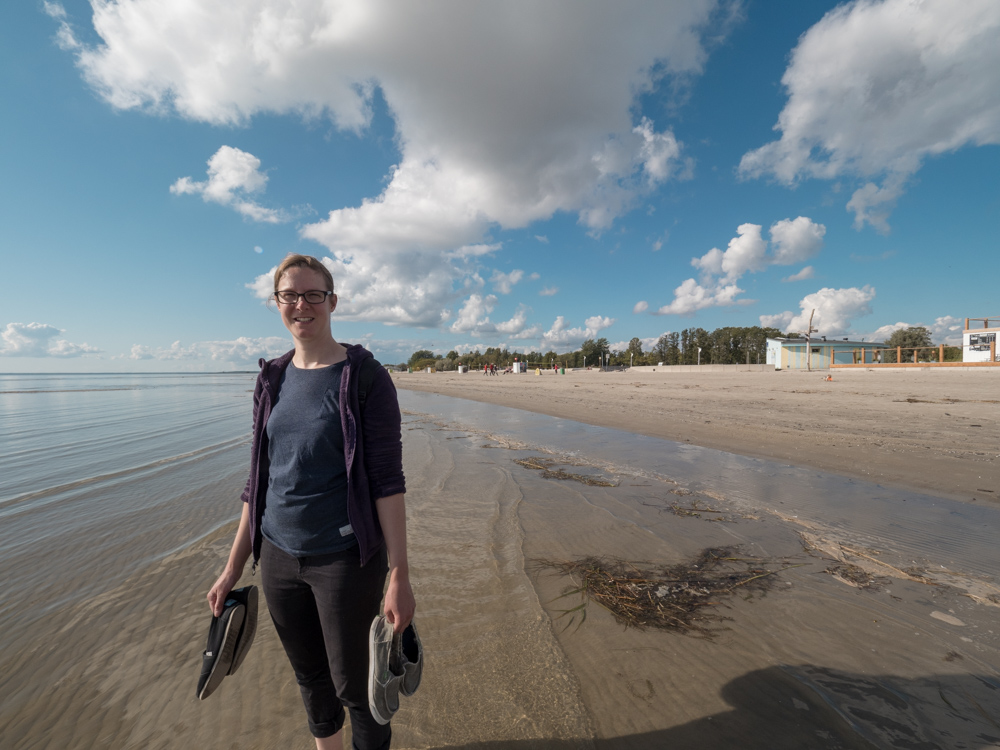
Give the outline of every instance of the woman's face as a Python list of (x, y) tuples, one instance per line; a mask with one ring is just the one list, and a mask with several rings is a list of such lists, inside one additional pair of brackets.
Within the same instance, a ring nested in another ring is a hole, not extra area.
[[(283, 322), (296, 341), (313, 341), (332, 336), (331, 331), (330, 316), (336, 306), (337, 300), (336, 295), (329, 295), (323, 302), (315, 304), (308, 303), (301, 295), (294, 304), (277, 303)], [(309, 291), (327, 291), (327, 283), (320, 273), (307, 267), (292, 267), (283, 274), (277, 286), (277, 291), (290, 291), (302, 294)]]

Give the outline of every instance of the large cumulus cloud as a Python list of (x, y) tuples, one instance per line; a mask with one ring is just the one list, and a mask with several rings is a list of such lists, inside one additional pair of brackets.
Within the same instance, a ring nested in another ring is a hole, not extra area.
[(883, 232), (888, 231), (888, 216), (906, 184), (925, 159), (961, 148), (1000, 143), (1000, 87), (996, 83), (1000, 65), (1000, 4), (993, 0), (857, 0), (835, 8), (801, 37), (782, 80), (789, 98), (776, 123), (781, 138), (743, 155), (739, 171), (748, 178), (769, 174), (787, 185), (808, 177), (832, 179), (844, 176), (864, 182), (853, 194), (848, 204), (858, 229), (867, 223)]
[(222, 125), (244, 124), (261, 112), (292, 113), (307, 118), (329, 118), (338, 128), (362, 132), (370, 125), (375, 91), (380, 88), (394, 120), (401, 157), (382, 193), (354, 206), (334, 207), (323, 220), (304, 226), (302, 233), (330, 250), (343, 292), (343, 316), (411, 325), (442, 325), (463, 296), (473, 293), (482, 258), (458, 250), (483, 245), (491, 227), (517, 228), (566, 210), (595, 232), (606, 228), (646, 191), (690, 173), (692, 165), (671, 129), (635, 115), (635, 98), (667, 78), (676, 83), (700, 73), (706, 55), (703, 37), (720, 33), (714, 19), (727, 17), (728, 0), (654, 1), (579, 5), (574, 1), (488, 3), (451, 2), (401, 3), (384, 0), (207, 0), (197, 3), (93, 0), (94, 25), (102, 43), (83, 46), (53, 5), (64, 46), (74, 50), (86, 78), (113, 107), (177, 113), (186, 118)]

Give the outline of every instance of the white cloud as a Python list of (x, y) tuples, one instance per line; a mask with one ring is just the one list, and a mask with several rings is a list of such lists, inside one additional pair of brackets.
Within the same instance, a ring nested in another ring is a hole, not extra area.
[(494, 290), (502, 294), (509, 294), (513, 288), (524, 276), (524, 271), (516, 269), (507, 274), (505, 274), (496, 269), (492, 275), (490, 281), (494, 286)]
[(797, 316), (792, 310), (777, 314), (760, 316), (761, 326), (778, 328), (785, 332), (805, 332), (809, 325), (810, 314), (815, 310), (812, 322), (813, 328), (817, 329), (817, 335), (838, 335), (849, 331), (855, 319), (872, 313), (870, 304), (876, 293), (873, 287), (867, 285), (861, 288), (854, 287), (838, 289), (824, 288), (803, 298), (800, 303), (800, 312)]
[(961, 345), (963, 341), (964, 321), (965, 320), (951, 316), (936, 317), (934, 324), (927, 326), (931, 332), (932, 336), (932, 340), (936, 343), (943, 343), (949, 345)]
[(782, 282), (795, 282), (814, 278), (815, 272), (813, 266), (809, 265), (804, 267), (798, 272), (783, 278)]
[(740, 225), (737, 229), (738, 236), (730, 240), (727, 250), (723, 252), (714, 248), (701, 258), (693, 258), (691, 262), (692, 266), (699, 268), (707, 274), (722, 275), (721, 283), (732, 283), (748, 272), (755, 272), (763, 269), (766, 264), (765, 257), (767, 243), (761, 236), (761, 226), (747, 223)]
[(257, 254), (262, 254), (263, 252), (263, 248), (259, 246), (254, 246), (253, 251)]
[(193, 362), (206, 361), (242, 366), (256, 365), (260, 358), (271, 359), (284, 353), (293, 347), (291, 340), (278, 337), (241, 337), (228, 341), (210, 341), (196, 342), (186, 346), (182, 345), (180, 341), (175, 341), (168, 347), (153, 347), (137, 344), (132, 346), (127, 358), (133, 360), (187, 361)]
[(769, 232), (774, 247), (772, 262), (777, 265), (790, 265), (802, 262), (817, 255), (822, 247), (826, 229), (824, 225), (816, 223), (804, 216), (800, 216), (793, 220), (785, 219), (774, 223), (770, 228)]
[(569, 328), (564, 316), (558, 316), (548, 331), (543, 334), (540, 347), (542, 351), (552, 350), (563, 353), (579, 349), (583, 342), (589, 339), (596, 338), (602, 330), (607, 329), (615, 323), (615, 319), (599, 316), (593, 316), (586, 319), (584, 327)]
[(549, 244), (549, 240), (547, 236), (543, 235), (534, 235), (536, 240), (544, 244)]
[[(713, 248), (701, 257), (692, 258), (691, 265), (703, 271), (701, 282), (689, 278), (675, 289), (673, 302), (658, 309), (657, 313), (688, 315), (705, 308), (738, 304), (751, 304), (751, 300), (735, 298), (744, 291), (736, 283), (748, 272), (756, 273), (774, 265), (786, 265), (802, 261), (817, 254), (822, 247), (826, 227), (800, 215), (795, 220), (785, 219), (774, 223), (769, 230), (774, 250), (768, 254), (768, 242), (762, 238), (762, 225), (746, 223), (737, 227), (737, 236), (731, 239), (725, 251)], [(804, 268), (797, 276), (806, 278)]]
[(744, 291), (734, 284), (725, 285), (719, 284), (703, 286), (692, 279), (687, 279), (674, 290), (674, 299), (670, 304), (663, 306), (657, 310), (657, 314), (664, 314), (690, 315), (699, 310), (711, 307), (736, 305), (736, 296)]
[(895, 331), (907, 328), (920, 326), (925, 327), (930, 331), (933, 343), (955, 346), (963, 343), (964, 320), (950, 316), (936, 317), (934, 324), (898, 322), (881, 326), (866, 337), (868, 340), (881, 342), (889, 338)]
[(536, 338), (541, 330), (537, 327), (527, 327), (527, 306), (519, 305), (513, 317), (506, 321), (497, 323), (492, 322), (489, 317), (497, 304), (498, 298), (494, 295), (472, 294), (461, 307), (455, 321), (450, 328), (451, 333), (468, 333), (475, 336), (481, 336), (501, 333), (516, 339)]
[(559, 287), (546, 287), (539, 291), (539, 296), (552, 296), (556, 295), (559, 291)]
[(633, 308), (633, 314), (640, 314), (646, 311), (649, 306), (647, 302), (643, 300), (636, 303)]
[(828, 179), (855, 175), (868, 183), (854, 193), (847, 207), (855, 213), (858, 228), (869, 222), (879, 231), (888, 231), (887, 217), (907, 178), (917, 171), (924, 159), (964, 147), (1000, 144), (1000, 86), (996, 85), (1000, 63), (1000, 5), (994, 0), (883, 0), (855, 0), (832, 10), (801, 37), (782, 80), (789, 97), (775, 127), (782, 137), (742, 156), (740, 172), (749, 178), (769, 174), (789, 185), (804, 177)]
[[(634, 118), (636, 98), (664, 81), (676, 84), (700, 73), (706, 57), (703, 38), (716, 39), (730, 27), (724, 13), (715, 15), (724, 0), (589, 6), (584, 14), (573, 0), (537, 4), (461, 3), (434, 5), (367, 0), (325, 0), (176, 3), (136, 0), (126, 3), (94, 2), (94, 26), (102, 41), (98, 46), (75, 48), (79, 66), (99, 94), (115, 108), (178, 113), (185, 118), (223, 125), (244, 124), (259, 113), (296, 114), (309, 119), (328, 118), (339, 128), (363, 133), (371, 122), (376, 86), (394, 118), (401, 157), (382, 193), (352, 207), (334, 207), (325, 219), (302, 227), (302, 234), (330, 250), (345, 292), (344, 312), (355, 319), (421, 326), (436, 326), (449, 319), (449, 308), (479, 270), (473, 259), (446, 256), (456, 247), (481, 243), (490, 227), (519, 228), (566, 210), (591, 230), (602, 231), (658, 183), (688, 175), (691, 164), (670, 128)], [(246, 212), (255, 218), (251, 202), (241, 197)]]
[(99, 354), (103, 351), (85, 343), (76, 344), (57, 337), (66, 331), (47, 324), (32, 322), (30, 323), (8, 323), (0, 334), (0, 356), (73, 358), (91, 354)]
[(72, 28), (69, 24), (65, 8), (59, 3), (43, 1), (43, 9), (45, 13), (58, 22), (58, 29), (56, 35), (56, 39), (57, 43), (61, 49), (69, 51), (78, 51), (82, 46), (76, 39)]
[[(639, 338), (643, 353), (647, 353), (655, 346), (658, 341), (659, 337), (652, 337), (648, 338)], [(631, 340), (626, 341), (625, 340), (609, 344), (611, 351), (625, 352), (628, 348)]]
[(639, 125), (633, 128), (633, 133), (642, 137), (643, 142), (639, 150), (639, 155), (647, 181), (653, 187), (672, 177), (675, 172), (682, 171), (681, 178), (690, 178), (693, 168), (693, 160), (680, 161), (681, 145), (670, 130), (659, 134), (653, 130), (653, 121), (644, 116)]
[(242, 215), (255, 221), (270, 223), (278, 223), (288, 220), (287, 215), (280, 211), (264, 207), (249, 199), (249, 195), (262, 192), (267, 184), (267, 176), (260, 172), (261, 161), (253, 155), (236, 148), (223, 145), (208, 161), (208, 180), (200, 182), (194, 181), (189, 177), (179, 178), (170, 188), (170, 192), (177, 195), (200, 194), (204, 201), (231, 207)]
[(519, 305), (514, 315), (510, 320), (496, 324), (496, 329), (498, 333), (506, 334), (514, 339), (520, 340), (537, 338), (541, 332), (541, 328), (537, 326), (527, 327), (526, 322), (528, 309), (523, 305)]
[(494, 294), (485, 296), (473, 293), (464, 303), (450, 329), (453, 333), (466, 332), (495, 332), (495, 327), (489, 321), (488, 314), (492, 312), (497, 302), (497, 298)]
[(884, 179), (884, 183), (881, 187), (870, 181), (854, 192), (846, 207), (855, 214), (854, 227), (859, 230), (863, 228), (864, 224), (868, 223), (881, 234), (887, 234), (890, 230), (888, 218), (898, 198), (902, 195), (905, 179), (905, 175), (891, 175)]

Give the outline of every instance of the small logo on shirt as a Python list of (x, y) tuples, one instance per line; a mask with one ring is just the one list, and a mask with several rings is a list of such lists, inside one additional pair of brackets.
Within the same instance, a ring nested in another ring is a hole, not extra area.
[(340, 532), (342, 537), (346, 537), (352, 535), (353, 535), (353, 527), (349, 524), (340, 528)]

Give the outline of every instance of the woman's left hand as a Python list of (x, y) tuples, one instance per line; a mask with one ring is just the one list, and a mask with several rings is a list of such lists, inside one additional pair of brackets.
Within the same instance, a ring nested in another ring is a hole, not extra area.
[(408, 575), (397, 570), (392, 570), (390, 574), (390, 579), (384, 601), (384, 613), (387, 621), (393, 624), (395, 632), (400, 633), (409, 625), (413, 618), (415, 610), (415, 600), (409, 580)]

